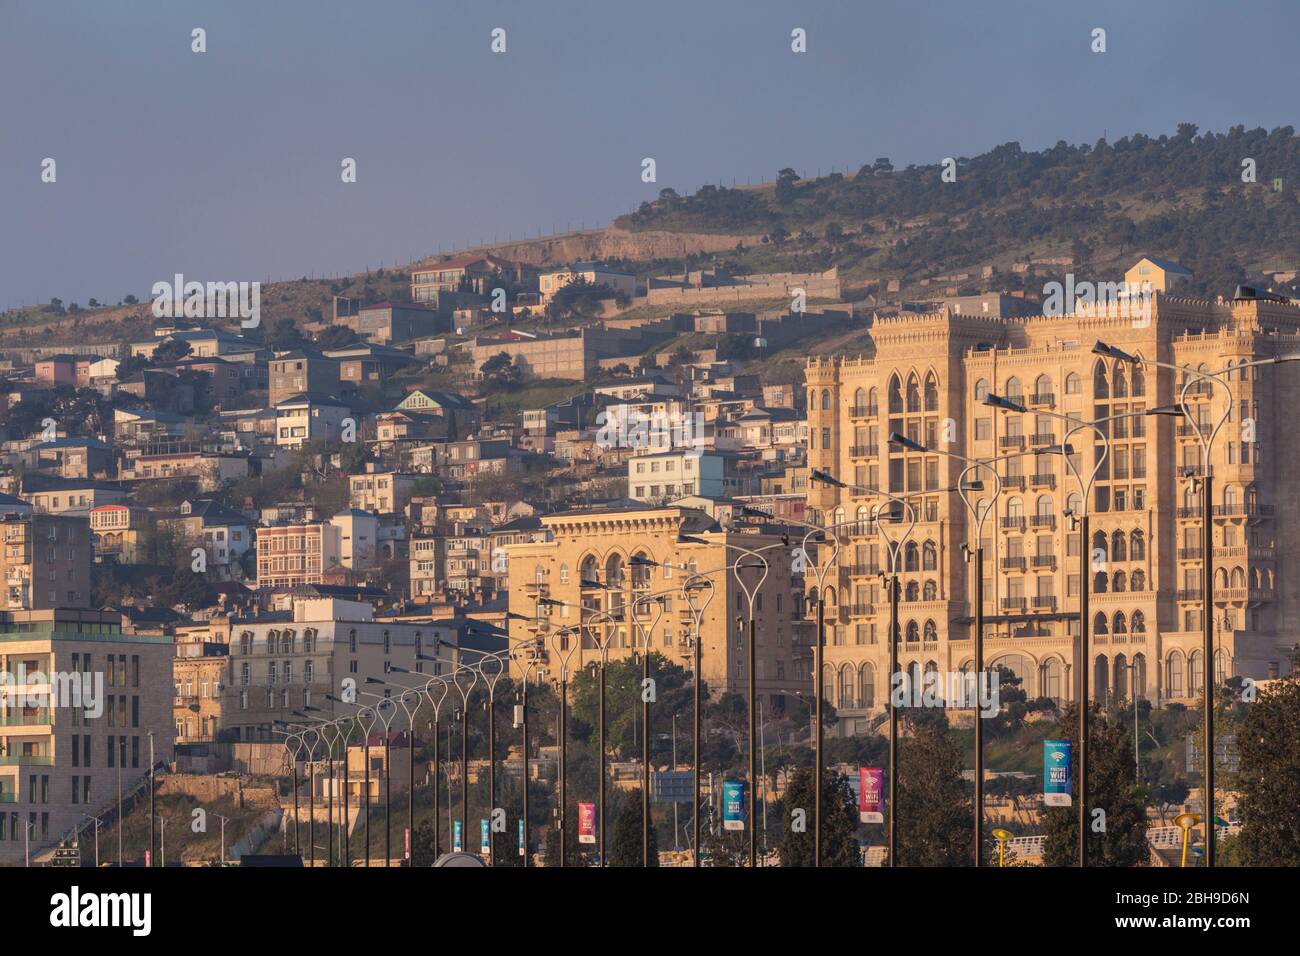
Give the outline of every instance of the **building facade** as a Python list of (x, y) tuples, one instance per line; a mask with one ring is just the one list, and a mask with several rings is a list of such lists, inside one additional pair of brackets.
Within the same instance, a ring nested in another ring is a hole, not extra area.
[[(1087, 428), (1071, 432), (1066, 449), (1080, 474), (1098, 473), (1089, 501), (1090, 682), (1098, 699), (1136, 693), (1158, 703), (1194, 701), (1202, 682), (1201, 510), (1198, 493), (1182, 475), (1200, 470), (1200, 433), (1228, 416), (1213, 448), (1215, 679), (1283, 674), (1300, 618), (1300, 596), (1280, 583), (1300, 518), (1276, 506), (1293, 495), (1300, 444), (1281, 423), (1296, 399), (1300, 378), (1294, 365), (1259, 367), (1225, 376), (1233, 392), (1197, 381), (1187, 396), (1199, 424), (1144, 412), (1178, 401), (1184, 373), (1098, 357), (1091, 348), (1099, 340), (1149, 360), (1214, 372), (1239, 363), (1300, 351), (1300, 308), (1293, 304), (1251, 299), (1213, 302), (1156, 295), (1145, 315), (1119, 302), (1053, 317), (991, 317), (940, 312), (877, 320), (870, 356), (810, 359), (807, 368), (810, 467), (829, 472), (848, 487), (814, 484), (807, 493), (813, 520), (839, 527), (838, 571), (830, 595), (824, 692), (850, 723), (881, 709), (887, 700), (888, 603), (878, 579), (887, 557), (885, 533), (900, 533), (871, 519), (885, 499), (870, 488), (909, 498), (918, 519), (901, 554), (900, 667), (913, 674), (960, 671), (972, 667), (974, 566), (962, 552), (973, 533), (966, 506), (955, 491), (964, 463), (942, 455), (892, 447), (887, 436), (898, 431), (929, 449), (998, 462), (999, 494), (988, 468), (964, 476), (984, 481), (970, 504), (989, 510), (983, 527), (986, 666), (1012, 669), (1031, 698), (1073, 699), (1081, 580), (1079, 536), (1065, 512), (1082, 513), (1081, 491), (1061, 454), (1044, 451), (1066, 440), (1066, 424), (1048, 412), (1089, 420), (1121, 415), (1104, 427), (1108, 445)], [(982, 401), (990, 391), (1028, 408), (1024, 414), (993, 409)]]
[[(714, 583), (713, 597), (706, 602), (702, 592), (695, 603), (704, 606), (700, 630), (702, 675), (712, 696), (728, 692), (746, 693), (748, 677), (748, 604), (733, 567), (742, 563), (746, 588), (755, 589), (754, 619), (758, 628), (756, 687), (770, 713), (786, 708), (785, 696), (801, 689), (808, 678), (800, 586), (793, 588), (792, 552), (777, 535), (722, 531), (708, 516), (687, 507), (625, 507), (542, 516), (540, 521), (553, 540), (510, 545), (506, 549), (511, 638), (520, 641), (542, 639), (550, 673), (557, 676), (562, 651), (572, 648), (571, 674), (600, 660), (598, 638), (608, 642), (610, 660), (629, 658), (648, 633), (650, 649), (678, 665), (691, 669), (693, 620), (682, 586), (696, 574)], [(759, 553), (768, 564), (768, 576), (760, 581), (759, 559), (744, 556), (746, 551)], [(538, 596), (557, 603), (539, 609)]]

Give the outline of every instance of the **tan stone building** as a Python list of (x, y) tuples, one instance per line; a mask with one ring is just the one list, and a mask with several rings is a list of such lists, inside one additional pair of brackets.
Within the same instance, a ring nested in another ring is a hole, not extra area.
[[(1015, 455), (997, 465), (1003, 484), (996, 501), (988, 471), (983, 492), (972, 494), (993, 509), (984, 527), (986, 665), (1010, 667), (1031, 697), (1072, 698), (1080, 586), (1078, 539), (1063, 511), (1079, 507), (1077, 486), (1060, 456), (1034, 452), (1064, 440), (1064, 423), (1047, 411), (1088, 419), (1138, 412), (1177, 401), (1181, 374), (1147, 365), (1140, 370), (1091, 353), (1098, 339), (1147, 359), (1213, 371), (1235, 363), (1300, 351), (1300, 306), (1250, 298), (1214, 302), (1156, 295), (1145, 316), (1119, 302), (1057, 317), (990, 317), (942, 312), (877, 320), (871, 355), (811, 359), (807, 367), (810, 468), (826, 470), (844, 482), (910, 496), (919, 517), (903, 555), (900, 666), (913, 671), (954, 672), (972, 666), (973, 566), (961, 552), (971, 526), (955, 488), (963, 466), (952, 458), (891, 448), (887, 437), (896, 430), (926, 446), (974, 458)], [(1140, 694), (1156, 702), (1191, 701), (1201, 684), (1200, 504), (1182, 474), (1200, 465), (1196, 432), (1181, 418), (1138, 415), (1109, 425), (1110, 455), (1098, 475), (1091, 502), (1091, 686), (1098, 697), (1129, 693), (1135, 676)], [(1300, 593), (1284, 585), (1288, 554), (1299, 561), (1300, 514), (1280, 505), (1294, 498), (1300, 467), (1300, 441), (1284, 423), (1300, 396), (1300, 366), (1282, 363), (1231, 375), (1231, 414), (1213, 448), (1216, 584), (1214, 595), (1217, 674), (1266, 678), (1282, 672), (1300, 626)], [(869, 509), (884, 500), (858, 489), (815, 484), (808, 493), (815, 520), (843, 525), (823, 685), (850, 729), (886, 701), (888, 604), (879, 581), (887, 552)], [(1230, 409), (1222, 388), (1197, 384), (1188, 398), (1201, 423), (1212, 423)], [(1090, 473), (1103, 445), (1086, 429), (1069, 438), (1078, 469)], [(1012, 398), (1029, 409), (1023, 414), (998, 411), (981, 402), (987, 391)]]
[[(654, 611), (639, 612), (635, 623), (629, 610), (640, 595), (664, 599), (664, 610), (650, 636), (651, 649), (681, 666), (691, 667), (691, 615), (681, 588), (694, 572), (708, 577), (716, 586), (701, 623), (701, 670), (711, 695), (747, 691), (748, 633), (748, 606), (731, 566), (738, 562), (755, 563), (740, 550), (758, 551), (771, 565), (766, 579), (758, 588), (755, 606), (758, 638), (756, 688), (774, 712), (786, 707), (785, 694), (803, 690), (810, 673), (803, 635), (801, 594), (791, 570), (792, 550), (775, 535), (724, 531), (704, 513), (679, 506), (642, 506), (546, 515), (539, 519), (553, 540), (507, 546), (509, 610), (528, 619), (511, 618), (510, 631), (513, 641), (544, 637), (550, 677), (559, 676), (560, 658), (551, 636), (577, 644), (569, 661), (571, 673), (601, 659), (592, 632), (558, 637), (565, 628), (587, 625), (596, 610), (616, 611), (617, 623), (600, 625), (609, 635), (611, 661), (633, 655), (640, 638), (633, 625), (654, 626)], [(536, 595), (561, 603), (542, 607), (539, 621)], [(757, 585), (758, 571), (744, 570), (747, 585)], [(632, 563), (638, 555), (655, 564), (651, 567)]]
[[(123, 634), (120, 615), (92, 610), (57, 610), (0, 612), (0, 668), (10, 681), (0, 715), (0, 862), (14, 863), (24, 859), (24, 836), (29, 834), (32, 859), (38, 861), (87, 814), (99, 814), (116, 800), (119, 769), (124, 792), (129, 792), (149, 770), (149, 734), (153, 732), (154, 758), (162, 764), (172, 760), (172, 705), (165, 691), (171, 675), (173, 650), (171, 637)], [(78, 682), (91, 691), (80, 696), (72, 692)]]

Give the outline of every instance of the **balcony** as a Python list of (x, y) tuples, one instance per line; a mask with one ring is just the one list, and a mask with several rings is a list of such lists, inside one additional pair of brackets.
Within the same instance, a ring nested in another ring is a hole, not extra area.
[(876, 610), (874, 605), (869, 603), (855, 603), (849, 606), (850, 610), (850, 616), (855, 617), (860, 617), (871, 616), (875, 614)]
[(1056, 485), (1056, 476), (1053, 474), (1033, 474), (1030, 479), (1030, 485), (1034, 488), (1042, 488), (1055, 489)]
[(1203, 590), (1199, 588), (1181, 589), (1176, 592), (1176, 600), (1181, 602), (1192, 601), (1199, 601), (1203, 600)]
[(1217, 505), (1213, 507), (1214, 517), (1271, 517), (1274, 513), (1274, 506), (1257, 503), (1237, 503), (1233, 504)]
[(1002, 491), (1015, 490), (1023, 491), (1026, 486), (1026, 478), (1022, 475), (1000, 475), (1001, 483)]
[(850, 457), (856, 458), (875, 457), (879, 454), (879, 444), (868, 444), (866, 445), (854, 445), (850, 447)]
[(1022, 451), (1025, 447), (1025, 437), (1022, 435), (1007, 435), (999, 438), (998, 447), (1003, 450), (1013, 449)]
[(1042, 515), (1033, 515), (1030, 519), (1030, 526), (1036, 529), (1054, 529), (1056, 526), (1056, 519), (1055, 515), (1047, 514)]
[(1036, 555), (1031, 560), (1031, 566), (1037, 570), (1056, 570), (1056, 559), (1055, 555)]
[(1025, 571), (1028, 562), (1024, 556), (1013, 556), (1011, 557), (1005, 557), (1000, 560), (1000, 566), (1002, 570), (1014, 570)]
[(1026, 611), (1028, 604), (1026, 597), (1003, 597), (1000, 602), (1000, 606), (1003, 611)]
[(850, 418), (874, 418), (878, 416), (878, 405), (856, 405), (850, 407)]
[(1209, 424), (1199, 424), (1195, 426), (1186, 423), (1182, 423), (1177, 428), (1177, 435), (1181, 438), (1189, 438), (1198, 436), (1209, 439), (1212, 429)]
[(1177, 549), (1177, 559), (1181, 561), (1199, 561), (1203, 559), (1204, 553), (1204, 549), (1199, 547)]
[(1005, 530), (1016, 530), (1023, 531), (1026, 526), (1026, 519), (1022, 516), (1005, 516), (1000, 519), (1000, 526)]
[(1033, 597), (1032, 602), (1033, 608), (1036, 610), (1055, 611), (1057, 604), (1055, 595), (1040, 595)]
[(1033, 406), (1048, 407), (1054, 406), (1055, 402), (1055, 398), (1054, 393), (1037, 393), (1030, 396), (1029, 400), (1029, 404)]
[(842, 566), (849, 576), (854, 577), (869, 576), (873, 576), (879, 573), (881, 569), (879, 564), (862, 563), (860, 564), (850, 564)]
[(1030, 444), (1034, 446), (1045, 446), (1052, 445), (1055, 441), (1055, 435), (1051, 433), (1035, 433), (1030, 436)]

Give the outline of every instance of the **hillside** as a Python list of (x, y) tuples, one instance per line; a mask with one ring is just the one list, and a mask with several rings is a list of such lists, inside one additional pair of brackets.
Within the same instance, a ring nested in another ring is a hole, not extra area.
[[(658, 199), (602, 228), (474, 248), (543, 267), (587, 259), (605, 260), (646, 277), (709, 265), (740, 272), (819, 271), (838, 265), (847, 297), (886, 296), (890, 279), (899, 285), (888, 297), (932, 297), (948, 289), (962, 294), (989, 289), (1040, 291), (1044, 280), (1071, 270), (1078, 275), (1118, 276), (1140, 252), (1174, 258), (1194, 270), (1192, 293), (1215, 296), (1268, 273), (1300, 268), (1300, 140), (1292, 126), (1199, 134), (1194, 124), (1182, 124), (1172, 136), (1135, 135), (1089, 145), (1060, 144), (1032, 153), (1011, 142), (976, 157), (956, 159), (956, 182), (943, 182), (941, 164), (895, 170), (887, 158), (876, 159), (851, 176), (837, 173), (809, 181), (783, 169), (774, 184), (731, 188), (707, 186), (686, 197), (665, 186)], [(9, 348), (116, 342), (149, 335), (152, 319), (147, 302), (98, 308), (55, 305), (0, 312), (0, 353)], [(372, 301), (408, 299), (408, 272), (379, 270), (337, 280), (297, 280), (263, 285), (262, 312), (266, 329), (285, 318), (299, 324), (327, 317), (335, 293)], [(1245, 159), (1254, 160), (1255, 182), (1242, 182)], [(1015, 267), (1043, 259), (1031, 280)]]

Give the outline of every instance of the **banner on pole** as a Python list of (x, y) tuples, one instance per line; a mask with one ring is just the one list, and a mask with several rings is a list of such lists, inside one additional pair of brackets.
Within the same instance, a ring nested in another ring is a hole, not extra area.
[(462, 827), (462, 820), (456, 819), (453, 825), (453, 852), (463, 852)]
[(481, 853), (487, 857), (491, 852), (490, 820), (485, 818), (481, 818)]
[(859, 809), (860, 821), (866, 823), (884, 823), (882, 798), (884, 774), (883, 768), (861, 767), (859, 771)]
[(1072, 807), (1071, 785), (1072, 781), (1071, 761), (1072, 757), (1072, 745), (1069, 740), (1044, 740), (1044, 760), (1043, 783), (1044, 805), (1051, 807)]
[(723, 819), (724, 829), (730, 831), (743, 831), (745, 827), (745, 781), (723, 781)]
[(593, 844), (597, 842), (595, 833), (596, 821), (595, 803), (578, 803), (579, 844)]

